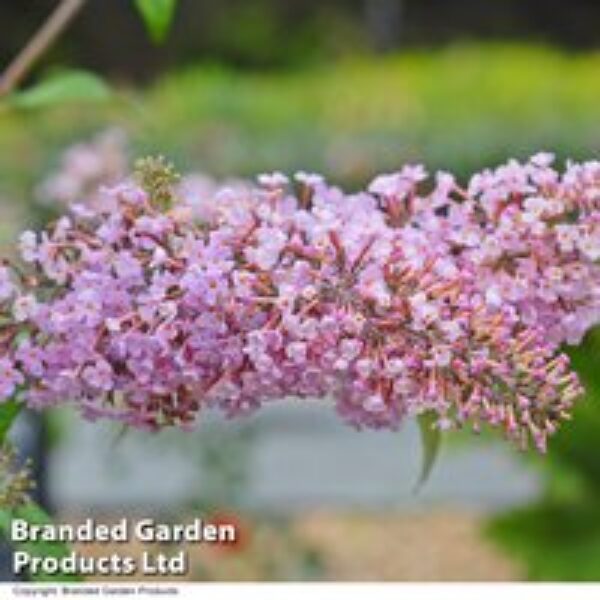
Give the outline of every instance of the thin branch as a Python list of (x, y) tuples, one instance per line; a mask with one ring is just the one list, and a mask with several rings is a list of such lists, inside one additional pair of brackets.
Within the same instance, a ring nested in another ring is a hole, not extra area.
[(0, 79), (0, 97), (5, 96), (17, 88), (38, 60), (52, 45), (84, 5), (87, 0), (62, 0), (29, 42), (6, 69)]

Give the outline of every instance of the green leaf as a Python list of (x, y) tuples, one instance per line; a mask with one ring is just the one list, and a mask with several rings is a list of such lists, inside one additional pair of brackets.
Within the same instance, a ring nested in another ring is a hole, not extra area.
[(417, 492), (428, 479), (439, 453), (441, 442), (441, 432), (437, 425), (437, 415), (433, 412), (427, 412), (417, 416), (417, 422), (419, 427), (423, 452), (421, 471), (420, 476), (415, 489)]
[(11, 106), (22, 109), (37, 109), (62, 103), (79, 101), (92, 102), (107, 101), (111, 95), (110, 89), (102, 79), (90, 72), (78, 70), (70, 70), (52, 74), (36, 85), (23, 91), (13, 94), (10, 98)]
[[(31, 503), (14, 509), (0, 509), (0, 533), (11, 543), (11, 525), (14, 518), (25, 519), (29, 524), (42, 525), (52, 524), (52, 519), (41, 506), (35, 503)], [(48, 557), (61, 558), (70, 555), (69, 545), (59, 542), (35, 541), (37, 542), (19, 542), (13, 544), (14, 548), (36, 557)], [(38, 573), (30, 576), (33, 581), (42, 582), (55, 582), (79, 581), (83, 578), (75, 575)]]
[(154, 43), (159, 44), (165, 40), (169, 32), (177, 4), (177, 0), (135, 0), (135, 4), (144, 22), (147, 32)]
[(23, 405), (14, 398), (0, 404), (0, 448), (3, 446), (8, 432), (14, 421), (18, 415)]

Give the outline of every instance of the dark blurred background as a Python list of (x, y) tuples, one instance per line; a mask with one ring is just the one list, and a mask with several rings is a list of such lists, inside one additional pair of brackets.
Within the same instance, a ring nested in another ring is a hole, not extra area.
[[(57, 61), (70, 62), (128, 81), (146, 81), (165, 69), (192, 63), (198, 60), (214, 61), (245, 69), (278, 69), (309, 64), (324, 59), (368, 51), (388, 51), (418, 47), (433, 47), (459, 40), (500, 40), (525, 41), (556, 45), (571, 50), (587, 50), (600, 45), (600, 3), (594, 0), (501, 0), (493, 2), (474, 0), (252, 0), (182, 0), (175, 20), (173, 33), (165, 46), (156, 49), (143, 34), (142, 25), (131, 3), (120, 0), (91, 0), (69, 36), (63, 39), (46, 59), (48, 63)], [(4, 0), (0, 5), (0, 23), (11, 25), (3, 29), (0, 41), (0, 63), (5, 63), (19, 49), (23, 42), (55, 4), (52, 0)]]

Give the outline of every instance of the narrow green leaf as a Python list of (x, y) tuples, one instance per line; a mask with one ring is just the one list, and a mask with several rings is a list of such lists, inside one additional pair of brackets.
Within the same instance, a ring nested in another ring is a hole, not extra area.
[(26, 90), (13, 94), (10, 98), (11, 106), (22, 109), (37, 109), (62, 103), (82, 101), (87, 102), (97, 102), (109, 100), (111, 93), (110, 88), (102, 79), (90, 72), (78, 70), (69, 70), (53, 74), (46, 78), (38, 84)]
[(19, 413), (23, 405), (14, 398), (0, 404), (0, 448), (3, 446), (8, 432)]
[(163, 43), (169, 32), (175, 12), (177, 0), (135, 0), (135, 5), (143, 20), (147, 31), (153, 42), (157, 44)]
[(428, 479), (439, 453), (441, 442), (441, 431), (436, 425), (438, 416), (432, 412), (427, 412), (417, 416), (417, 422), (419, 427), (423, 452), (421, 471), (415, 490), (418, 491)]
[[(0, 532), (11, 544), (11, 525), (14, 518), (25, 519), (29, 524), (42, 525), (52, 524), (52, 519), (43, 508), (33, 502), (29, 504), (10, 510), (0, 508)], [(14, 548), (36, 557), (48, 557), (61, 558), (70, 555), (70, 548), (66, 544), (59, 542), (36, 541), (32, 542), (14, 543)], [(81, 577), (75, 575), (59, 574), (39, 574), (31, 575), (32, 580), (38, 582), (53, 582), (82, 581)]]

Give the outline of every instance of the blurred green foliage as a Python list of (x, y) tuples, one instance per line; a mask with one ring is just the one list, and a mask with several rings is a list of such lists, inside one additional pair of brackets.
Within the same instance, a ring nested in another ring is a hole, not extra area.
[(574, 412), (573, 420), (564, 426), (551, 441), (548, 454), (544, 457), (530, 458), (542, 471), (545, 476), (544, 494), (537, 502), (496, 517), (489, 523), (488, 532), (496, 541), (524, 563), (530, 578), (539, 580), (600, 581), (600, 459), (600, 338), (600, 328), (589, 334), (581, 346), (569, 350), (573, 363), (587, 388), (587, 395)]
[(335, 180), (358, 186), (379, 171), (395, 168), (405, 161), (426, 161), (431, 167), (451, 169), (463, 176), (480, 167), (502, 161), (511, 156), (522, 157), (543, 148), (556, 151), (560, 157), (594, 157), (600, 147), (600, 76), (600, 54), (567, 55), (547, 48), (504, 45), (478, 46), (472, 45), (431, 52), (412, 52), (378, 59), (353, 59), (300, 72), (273, 74), (242, 74), (213, 65), (202, 65), (171, 74), (146, 91), (123, 90), (105, 107), (72, 104), (35, 114), (5, 110), (0, 115), (0, 194), (22, 198), (44, 171), (52, 167), (54, 150), (108, 125), (119, 124), (130, 133), (136, 153), (165, 153), (182, 169), (203, 170), (216, 175), (251, 175), (261, 170), (294, 170), (298, 168), (320, 170)]
[(107, 101), (110, 96), (110, 89), (103, 80), (91, 72), (73, 69), (52, 73), (38, 84), (21, 91), (13, 93), (5, 100), (14, 108), (24, 110), (39, 110), (55, 105), (69, 104), (73, 102), (100, 102)]
[(164, 42), (168, 34), (175, 12), (177, 5), (177, 0), (135, 0), (135, 4), (143, 20), (147, 30), (152, 40), (158, 44)]

